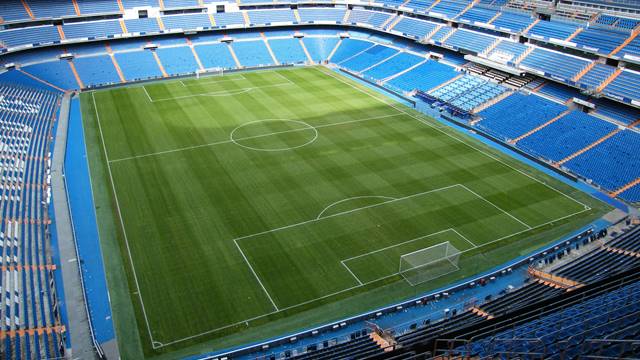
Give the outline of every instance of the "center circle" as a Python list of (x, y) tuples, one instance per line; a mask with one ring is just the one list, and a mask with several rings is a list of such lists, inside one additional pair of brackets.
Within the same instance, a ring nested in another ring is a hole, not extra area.
[[(230, 134), (230, 140), (237, 145), (250, 150), (270, 152), (290, 150), (296, 149), (310, 144), (318, 138), (318, 132), (316, 128), (303, 121), (286, 119), (265, 119), (248, 122), (233, 129)], [(276, 144), (270, 143), (274, 137), (278, 140)]]

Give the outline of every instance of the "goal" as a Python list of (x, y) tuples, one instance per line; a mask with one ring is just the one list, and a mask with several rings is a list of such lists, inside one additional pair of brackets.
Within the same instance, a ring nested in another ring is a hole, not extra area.
[(207, 68), (205, 69), (200, 69), (196, 70), (196, 78), (199, 79), (206, 76), (208, 77), (211, 76), (223, 76), (224, 72), (223, 68)]
[(399, 273), (412, 287), (459, 270), (458, 263), (461, 252), (448, 241), (406, 254), (400, 255)]

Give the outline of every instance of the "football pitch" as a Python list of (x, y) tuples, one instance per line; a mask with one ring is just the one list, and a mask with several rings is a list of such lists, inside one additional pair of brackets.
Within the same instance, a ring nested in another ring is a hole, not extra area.
[[(606, 211), (605, 206), (580, 192), (353, 81), (323, 66), (238, 73), (194, 79), (170, 80), (82, 94), (83, 113), (97, 206), (107, 205), (99, 212), (102, 242), (115, 237), (119, 255), (106, 260), (116, 328), (125, 327), (118, 304), (131, 304), (141, 343), (148, 355), (244, 333), (241, 341), (254, 340), (390, 304), (490, 268), (528, 252), (588, 223)], [(399, 273), (400, 257), (447, 242), (461, 252), (458, 264), (440, 274), (435, 266), (429, 281), (415, 284)], [(116, 284), (119, 271), (126, 284)], [(224, 346), (239, 345), (230, 340)]]

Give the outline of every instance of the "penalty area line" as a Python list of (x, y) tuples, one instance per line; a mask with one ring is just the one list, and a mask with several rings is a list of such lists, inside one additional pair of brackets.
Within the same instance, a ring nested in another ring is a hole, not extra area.
[[(260, 319), (285, 311), (317, 301), (362, 287), (369, 285), (373, 283), (400, 275), (397, 273), (387, 276), (350, 287), (316, 298), (282, 308), (279, 308), (279, 310), (270, 312), (220, 327), (179, 339), (163, 343), (162, 347), (186, 341), (240, 325), (244, 325), (248, 326), (248, 322), (254, 321)], [(590, 209), (585, 209), (559, 218), (546, 223), (534, 226), (530, 229), (526, 229), (491, 241), (460, 252), (460, 255), (479, 249), (483, 247), (509, 238), (514, 236), (519, 235), (568, 218), (582, 213)], [(473, 244), (472, 242), (467, 239), (469, 243)], [(454, 229), (451, 229), (455, 232), (458, 232)], [(448, 229), (442, 230), (447, 232)]]

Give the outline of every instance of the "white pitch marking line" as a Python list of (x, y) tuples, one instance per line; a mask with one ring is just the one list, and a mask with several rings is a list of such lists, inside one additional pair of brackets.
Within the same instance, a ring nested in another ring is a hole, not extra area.
[(494, 156), (478, 148), (464, 140), (457, 137), (447, 132), (442, 130), (442, 128), (450, 128), (446, 126), (439, 127), (424, 120), (410, 113), (403, 109), (399, 108), (393, 104), (385, 101), (364, 90), (359, 87), (347, 82), (339, 77), (334, 75), (332, 70), (328, 70), (328, 72), (323, 71), (315, 67), (319, 71), (361, 92), (386, 105), (395, 109), (427, 126), (469, 147), (490, 158), (527, 177), (560, 194), (561, 195), (583, 206), (585, 210), (591, 210), (589, 206), (570, 196), (550, 185), (508, 164), (501, 159)]
[(363, 210), (377, 207), (394, 202), (402, 201), (408, 199), (424, 195), (435, 192), (446, 190), (461, 185), (459, 184), (454, 184), (448, 186), (423, 192), (410, 195), (403, 197), (397, 198), (379, 203), (365, 206), (330, 215), (326, 216), (327, 217), (313, 219), (293, 224), (287, 225), (273, 229), (266, 230), (264, 231), (235, 238), (234, 241), (242, 240), (257, 236), (279, 231), (294, 227), (327, 219), (340, 216), (351, 213)]
[(352, 200), (368, 198), (379, 198), (387, 200), (396, 200), (396, 198), (387, 196), (382, 196), (370, 195), (368, 196), (357, 196), (351, 197), (337, 201), (329, 205), (322, 210), (316, 218), (316, 219), (320, 219), (324, 213), (325, 212), (332, 207), (341, 203)]
[[(243, 74), (231, 74), (229, 75), (223, 75), (219, 77), (214, 75), (211, 75), (204, 78), (196, 79), (198, 78), (187, 79), (187, 81), (194, 82), (193, 84), (185, 84), (183, 79), (179, 81), (182, 85), (184, 87), (198, 86), (200, 85), (215, 84), (225, 82), (231, 82), (241, 80), (246, 80)], [(219, 80), (212, 80), (215, 78), (219, 78)]]
[[(474, 249), (480, 248), (535, 229), (566, 219), (590, 210), (591, 208), (557, 189), (533, 177), (493, 156), (442, 130), (437, 127), (422, 120), (413, 115), (386, 102), (343, 80), (325, 72), (321, 72), (338, 80), (356, 89), (393, 108), (403, 114), (407, 115), (424, 124), (462, 143), (520, 173), (536, 181), (570, 199), (584, 206), (583, 210), (559, 218), (542, 224), (537, 225), (530, 229), (523, 230), (494, 240), (468, 250), (462, 251), (461, 254)], [(252, 321), (259, 319), (284, 311), (301, 306), (363, 286), (369, 285), (369, 282), (330, 294), (297, 304), (293, 305), (268, 313), (210, 330), (168, 342), (163, 343), (159, 348), (189, 340)], [(147, 328), (150, 334), (150, 328), (142, 300), (141, 295), (140, 297), (147, 324)], [(135, 268), (131, 259), (131, 264), (134, 271), (134, 279), (136, 279)], [(104, 138), (102, 138), (103, 146), (106, 155), (106, 148), (104, 144)], [(125, 233), (125, 241), (128, 249), (128, 244)], [(124, 233), (124, 226), (121, 219), (121, 224)], [(386, 278), (382, 278), (373, 281), (376, 282)], [(397, 273), (387, 277), (397, 276)], [(109, 173), (111, 173), (110, 167), (108, 165)], [(111, 175), (112, 185), (113, 186), (113, 179)], [(129, 250), (129, 257), (131, 258), (131, 254)], [(398, 114), (389, 116), (397, 116)]]
[(424, 239), (433, 236), (438, 235), (444, 233), (448, 231), (456, 231), (451, 228), (449, 228), (434, 233), (418, 237), (402, 242), (382, 248), (371, 251), (358, 255), (348, 258), (341, 260), (341, 262), (346, 262), (362, 257), (372, 254), (390, 249), (399, 246), (409, 243)]
[[(215, 142), (208, 143), (179, 148), (151, 153), (112, 160), (109, 161), (112, 163), (160, 155), (183, 151), (219, 145), (233, 143), (234, 140), (228, 139)], [(342, 122), (312, 126), (316, 129), (349, 124), (367, 121), (376, 120), (404, 115), (405, 114), (397, 113), (396, 114), (392, 114), (374, 117), (360, 119), (350, 120)], [(283, 130), (283, 131), (245, 137), (236, 139), (236, 141), (241, 140), (246, 140), (277, 135), (285, 133), (309, 130), (309, 128), (303, 128), (299, 129)]]
[(101, 125), (100, 118), (95, 98), (95, 92), (91, 93), (99, 131), (109, 176), (119, 219), (122, 230), (129, 259), (131, 266), (136, 287), (148, 333), (152, 346), (155, 349), (158, 342), (154, 340), (142, 296), (138, 279), (134, 264), (122, 215), (117, 194), (114, 180), (108, 158), (107, 150)]
[(276, 311), (280, 311), (279, 310), (277, 306), (264, 285), (249, 261), (241, 248), (236, 240), (234, 240), (234, 242), (236, 246), (239, 251), (255, 277), (261, 287)]
[(531, 229), (531, 226), (517, 218), (497, 205), (487, 199), (481, 195), (470, 189), (462, 183), (461, 186), (474, 195), (479, 198), (491, 205), (495, 208), (502, 212), (529, 229)]
[[(391, 275), (348, 288), (310, 300), (283, 308), (279, 309), (279, 311), (275, 311), (244, 320), (200, 333), (166, 343), (162, 346), (166, 346), (189, 340), (242, 324), (269, 316), (279, 312), (286, 311), (301, 306), (355, 289), (375, 282), (384, 280), (398, 275), (397, 273)], [(462, 254), (506, 239), (547, 225), (579, 214), (589, 210), (585, 209), (580, 211), (536, 226), (531, 229), (526, 229), (491, 241), (470, 249), (459, 252)]]
[(346, 269), (356, 280), (359, 284), (359, 285), (363, 285), (362, 281), (355, 275), (352, 271), (344, 262), (345, 261), (341, 261), (341, 263)]
[(450, 229), (470, 244), (472, 245), (472, 248), (470, 249), (474, 249), (478, 247), (480, 247), (479, 246), (470, 240), (465, 236), (463, 235), (455, 229), (453, 228)]

